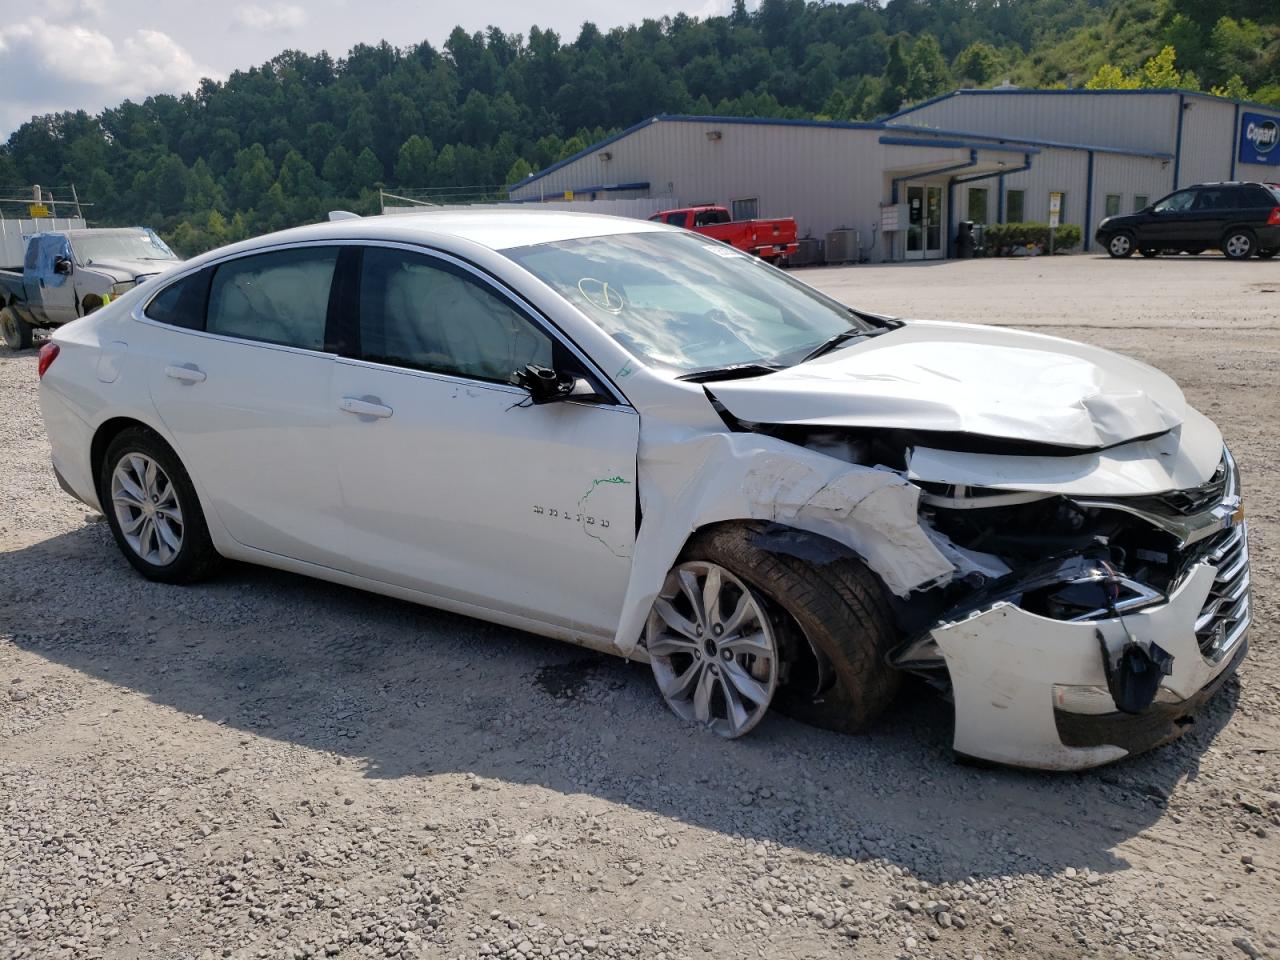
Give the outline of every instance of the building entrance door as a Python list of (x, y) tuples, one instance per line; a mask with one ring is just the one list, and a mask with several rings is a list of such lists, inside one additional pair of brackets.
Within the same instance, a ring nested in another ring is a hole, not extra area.
[(906, 185), (908, 212), (908, 219), (906, 243), (906, 260), (934, 259), (943, 257), (945, 212), (943, 208), (943, 190), (940, 185), (919, 183)]

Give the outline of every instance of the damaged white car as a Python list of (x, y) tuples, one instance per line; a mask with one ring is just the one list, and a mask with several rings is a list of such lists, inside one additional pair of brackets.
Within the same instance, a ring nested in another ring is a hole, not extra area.
[(954, 702), (957, 754), (1033, 768), (1082, 769), (1176, 737), (1244, 657), (1250, 609), (1247, 545), (1238, 474), (1219, 433), (1158, 370), (1099, 349), (1030, 333), (881, 317), (849, 309), (762, 262), (694, 234), (647, 222), (539, 211), (472, 211), (347, 220), (262, 237), (194, 259), (58, 332), (40, 353), (41, 402), (58, 478), (67, 492), (105, 513), (124, 556), (146, 577), (177, 584), (207, 575), (222, 557), (259, 563), (444, 608), (651, 663), (660, 692), (677, 715), (730, 738), (751, 731), (773, 707), (821, 726), (853, 731), (870, 725), (895, 695), (904, 670), (924, 676)]

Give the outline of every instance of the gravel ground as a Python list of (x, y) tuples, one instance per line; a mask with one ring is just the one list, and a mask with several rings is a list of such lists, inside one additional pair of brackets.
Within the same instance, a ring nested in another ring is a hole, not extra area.
[(35, 400), (35, 353), (0, 356), (0, 760), (0, 956), (29, 958), (408, 957), (608, 958), (1130, 956), (1176, 958), (1280, 956), (1280, 672), (1275, 665), (1280, 376), (1280, 263), (1231, 264), (1213, 257), (1117, 262), (1080, 258), (809, 270), (802, 277), (855, 304), (888, 312), (1042, 328), (1128, 352), (1173, 373), (1194, 403), (1220, 422), (1244, 471), (1253, 535), (1256, 612), (1251, 657), (1189, 735), (1173, 746), (1088, 774), (1051, 776), (956, 766), (950, 757), (948, 708), (912, 686), (875, 732), (858, 738), (823, 733), (774, 716), (743, 742), (725, 743), (680, 724), (658, 701), (646, 668), (451, 615), (271, 571), (235, 565), (213, 583), (182, 589), (145, 583), (120, 558), (103, 523), (56, 488)]

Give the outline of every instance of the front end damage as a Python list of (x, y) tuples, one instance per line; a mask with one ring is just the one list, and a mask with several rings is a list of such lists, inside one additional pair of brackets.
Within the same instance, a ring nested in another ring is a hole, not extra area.
[(1066, 770), (1096, 766), (1177, 738), (1193, 720), (1196, 710), (1229, 677), (1245, 654), (1250, 616), (1248, 545), (1236, 468), (1226, 449), (1212, 478), (1191, 488), (1152, 496), (1101, 497), (995, 490), (922, 482), (921, 523), (975, 559), (947, 585), (914, 596), (912, 638), (891, 655), (895, 666), (922, 675), (951, 695), (955, 705), (955, 749), (958, 754), (1010, 765)]

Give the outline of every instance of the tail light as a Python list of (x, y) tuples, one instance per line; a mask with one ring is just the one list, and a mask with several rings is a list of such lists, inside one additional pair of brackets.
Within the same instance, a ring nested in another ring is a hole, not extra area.
[(46, 372), (60, 353), (60, 348), (57, 343), (49, 342), (41, 347), (38, 354), (38, 377), (42, 379)]
[(1279, 206), (1272, 209), (1267, 221), (1267, 225), (1280, 226), (1280, 206)]

